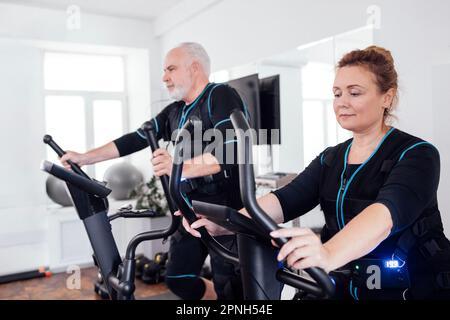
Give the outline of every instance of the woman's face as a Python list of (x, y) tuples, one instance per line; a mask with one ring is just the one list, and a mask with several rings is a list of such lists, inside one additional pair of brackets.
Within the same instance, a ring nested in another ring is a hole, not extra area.
[(386, 94), (381, 94), (375, 81), (375, 75), (363, 67), (357, 66), (342, 67), (338, 69), (336, 75), (333, 88), (333, 92), (335, 97), (333, 106), (337, 121), (343, 128), (355, 132), (362, 132), (378, 124), (381, 125), (384, 119), (384, 112), (385, 108), (389, 107), (392, 101), (392, 95), (390, 90)]

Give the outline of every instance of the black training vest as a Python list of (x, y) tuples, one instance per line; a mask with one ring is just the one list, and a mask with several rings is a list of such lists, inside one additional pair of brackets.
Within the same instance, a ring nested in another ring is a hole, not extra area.
[[(191, 155), (186, 155), (186, 158), (192, 158), (201, 155), (205, 149), (212, 141), (202, 141), (200, 149), (198, 141), (194, 141), (194, 138), (201, 138), (206, 130), (213, 129), (215, 124), (212, 122), (211, 115), (214, 115), (215, 108), (212, 101), (214, 90), (220, 86), (226, 86), (231, 92), (229, 93), (240, 97), (236, 90), (226, 84), (209, 83), (192, 104), (186, 105), (183, 101), (175, 102), (169, 106), (168, 112), (165, 121), (167, 121), (163, 127), (162, 137), (166, 140), (170, 140), (174, 141), (176, 137), (174, 133), (177, 129), (181, 129), (188, 120), (194, 118), (200, 119), (202, 123), (202, 132), (197, 135), (194, 133), (191, 143)], [(238, 169), (238, 165), (233, 165), (230, 171), (231, 178), (217, 184), (218, 190), (213, 189), (207, 192), (207, 196), (205, 199), (205, 194), (198, 194), (198, 192), (192, 193), (188, 196), (194, 200), (208, 201), (229, 206), (238, 209), (243, 207), (239, 192)], [(241, 98), (239, 106), (246, 115), (247, 113), (244, 103)], [(214, 198), (208, 199), (209, 196), (213, 197), (222, 195), (222, 202), (217, 202), (218, 200)], [(216, 95), (214, 99), (220, 99), (220, 95)], [(198, 129), (194, 129), (196, 133)]]
[[(326, 224), (321, 233), (322, 241), (325, 242), (335, 235), (346, 224), (368, 206), (374, 203), (391, 170), (398, 161), (404, 150), (423, 140), (393, 128), (387, 135), (376, 151), (354, 175), (352, 179), (344, 182), (341, 187), (341, 177), (344, 167), (344, 159), (351, 143), (352, 139), (333, 147), (326, 149), (321, 158), (322, 168), (320, 182), (320, 206), (324, 214)], [(392, 235), (386, 239), (366, 257), (381, 259), (390, 258), (396, 249), (398, 241), (404, 231)], [(426, 209), (420, 217), (431, 215), (438, 211), (437, 207)], [(340, 200), (337, 202), (338, 195)]]
[[(195, 101), (188, 105), (181, 101), (174, 102), (170, 107), (169, 113), (167, 115), (167, 125), (164, 127), (165, 131), (162, 136), (167, 140), (171, 139), (173, 143), (176, 137), (172, 134), (178, 129), (181, 129), (187, 120), (194, 118), (200, 119), (202, 123), (202, 128), (203, 132), (214, 127), (214, 125), (210, 117), (210, 110), (214, 110), (212, 103), (212, 96), (216, 88), (220, 86), (227, 86), (235, 95), (239, 96), (237, 92), (231, 87), (226, 84), (209, 83)], [(241, 107), (243, 112), (246, 112), (243, 101)]]

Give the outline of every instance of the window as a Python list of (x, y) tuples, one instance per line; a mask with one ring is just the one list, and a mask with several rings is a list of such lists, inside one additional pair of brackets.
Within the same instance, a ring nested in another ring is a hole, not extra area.
[[(123, 134), (126, 130), (126, 103), (124, 65), (124, 59), (120, 56), (93, 55), (66, 53), (46, 52), (44, 56), (44, 71), (46, 132), (54, 137), (55, 141), (64, 149), (82, 152), (105, 144)], [(112, 163), (122, 161), (118, 159), (88, 167), (86, 172), (98, 180), (103, 180), (104, 172)], [(56, 161), (57, 157), (52, 150), (48, 150), (47, 158), (52, 161)]]
[(332, 89), (334, 78), (334, 68), (332, 64), (311, 62), (302, 68), (302, 85), (303, 107), (304, 152), (304, 162), (306, 166), (321, 152), (327, 147), (335, 145), (350, 138), (350, 133), (339, 126), (335, 118), (333, 107), (333, 98)]
[[(45, 104), (46, 126), (47, 132), (51, 134), (60, 145), (64, 148), (66, 147), (75, 150), (86, 150), (85, 106), (85, 102), (83, 98), (79, 96), (57, 96), (47, 95), (45, 98)], [(55, 152), (49, 148), (47, 148), (47, 158), (51, 161), (57, 161), (57, 156)], [(70, 113), (70, 118), (67, 117)]]
[[(94, 145), (99, 146), (103, 145), (122, 135), (124, 131), (122, 123), (123, 116), (122, 103), (116, 100), (97, 100), (93, 102), (94, 136)], [(97, 164), (95, 171), (97, 179), (103, 178), (105, 172), (110, 165), (114, 162), (118, 162), (120, 160), (117, 159), (106, 162)]]

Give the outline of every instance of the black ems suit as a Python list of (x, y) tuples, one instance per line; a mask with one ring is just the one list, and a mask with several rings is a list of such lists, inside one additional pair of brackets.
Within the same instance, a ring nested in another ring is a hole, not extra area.
[[(389, 209), (393, 222), (391, 234), (368, 255), (330, 273), (337, 282), (337, 298), (370, 299), (417, 299), (450, 297), (450, 242), (445, 238), (437, 201), (437, 193), (440, 171), (439, 153), (436, 148), (429, 143), (396, 129), (392, 128), (385, 136), (371, 156), (362, 164), (348, 165), (347, 159), (352, 139), (324, 151), (301, 173), (288, 185), (274, 192), (281, 204), (286, 222), (308, 212), (319, 204), (324, 214), (326, 222), (321, 234), (322, 242), (328, 241), (352, 219), (368, 206), (375, 203), (382, 203)], [(376, 287), (370, 286), (372, 280), (370, 271), (381, 271), (381, 283)]]
[[(222, 134), (223, 138), (218, 148), (209, 151), (218, 158), (221, 168), (220, 172), (211, 176), (188, 179), (182, 183), (183, 189), (188, 201), (196, 200), (228, 206), (237, 209), (241, 209), (243, 205), (239, 194), (238, 168), (236, 158), (236, 137), (229, 138), (229, 134), (233, 127), (229, 117), (232, 111), (237, 108), (247, 113), (245, 106), (237, 92), (228, 85), (209, 83), (193, 103), (186, 105), (183, 101), (175, 102), (167, 106), (153, 119), (156, 130), (158, 140), (174, 141), (177, 129), (181, 129), (188, 119), (195, 117), (201, 119), (203, 132), (209, 129), (219, 130)], [(199, 277), (203, 264), (209, 252), (201, 240), (188, 234), (182, 226), (170, 239), (170, 247), (166, 278), (166, 283), (171, 290), (182, 299), (200, 299), (205, 291), (205, 284)], [(234, 266), (226, 262), (215, 254), (210, 252), (214, 287), (219, 299), (242, 299), (242, 293), (240, 277)], [(144, 132), (140, 129), (114, 141), (120, 153), (121, 157), (148, 147)], [(216, 237), (218, 241), (231, 250), (237, 253), (235, 235)], [(192, 149), (192, 157), (199, 156), (210, 142), (202, 142), (202, 150)], [(234, 157), (228, 164), (226, 150), (232, 148)], [(216, 155), (216, 151), (220, 151), (221, 155)]]

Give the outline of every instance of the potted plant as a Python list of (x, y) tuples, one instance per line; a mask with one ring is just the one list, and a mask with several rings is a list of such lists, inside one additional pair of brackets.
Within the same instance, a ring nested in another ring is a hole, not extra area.
[(135, 208), (138, 210), (145, 209), (150, 209), (159, 215), (164, 216), (168, 212), (168, 208), (167, 201), (163, 192), (162, 191), (162, 186), (159, 180), (155, 175), (150, 180), (150, 181), (139, 184), (131, 193), (130, 196), (137, 199)]

